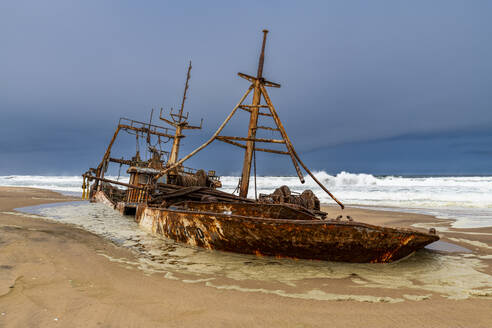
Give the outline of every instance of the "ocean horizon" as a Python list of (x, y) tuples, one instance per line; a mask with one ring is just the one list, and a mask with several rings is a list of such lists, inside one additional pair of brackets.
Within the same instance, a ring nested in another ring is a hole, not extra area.
[[(336, 197), (346, 205), (407, 212), (432, 215), (442, 219), (449, 219), (455, 221), (451, 224), (457, 228), (472, 228), (492, 226), (492, 175), (376, 175), (360, 173), (351, 173), (343, 171), (332, 176), (324, 171), (319, 171), (314, 174)], [(75, 175), (66, 176), (30, 175), (6, 175), (0, 177), (0, 186), (29, 187), (46, 189), (59, 192), (66, 195), (81, 196), (82, 177)], [(311, 178), (307, 177), (305, 184), (301, 184), (297, 176), (257, 176), (257, 194), (269, 194), (282, 185), (288, 185), (292, 192), (299, 193), (306, 189), (312, 189), (323, 204), (334, 204), (332, 200)], [(236, 189), (239, 176), (222, 176), (223, 191), (232, 192)], [(249, 197), (255, 198), (254, 183), (252, 178)], [(125, 182), (129, 176), (119, 176), (119, 180)], [(118, 176), (109, 176), (110, 179), (118, 180)]]

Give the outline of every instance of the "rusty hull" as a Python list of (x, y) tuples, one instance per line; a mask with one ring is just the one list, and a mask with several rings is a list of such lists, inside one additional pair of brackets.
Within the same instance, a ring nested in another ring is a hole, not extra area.
[[(248, 214), (249, 210), (242, 205), (234, 207), (232, 203), (202, 203), (198, 206), (189, 203), (188, 209), (180, 208), (154, 208), (141, 203), (137, 208), (135, 220), (144, 228), (171, 239), (191, 245), (211, 249), (241, 253), (293, 258), (364, 263), (382, 263), (394, 261), (407, 256), (428, 244), (438, 240), (438, 236), (406, 229), (399, 229), (376, 226), (362, 223), (312, 219), (291, 219), (259, 217), (238, 214)], [(274, 212), (269, 212), (274, 216)]]
[(116, 204), (104, 191), (100, 190), (98, 191), (96, 191), (91, 199), (91, 202), (95, 202), (102, 203), (108, 206), (115, 208)]

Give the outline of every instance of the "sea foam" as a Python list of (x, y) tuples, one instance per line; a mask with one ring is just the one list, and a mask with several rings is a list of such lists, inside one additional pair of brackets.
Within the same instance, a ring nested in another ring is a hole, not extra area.
[[(409, 177), (395, 176), (375, 176), (368, 174), (357, 174), (341, 172), (333, 176), (321, 170), (314, 174), (339, 200), (348, 205), (374, 206), (380, 208), (396, 207), (406, 211), (434, 215), (441, 218), (455, 219), (454, 227), (473, 227), (492, 226), (492, 176)], [(68, 194), (76, 195), (81, 193), (82, 178), (78, 176), (52, 176), (12, 175), (10, 176), (0, 176), (0, 185), (9, 186), (18, 186), (42, 188), (58, 191)], [(312, 189), (320, 199), (322, 203), (333, 204), (332, 200), (310, 177), (306, 177), (306, 184), (301, 184), (298, 178), (293, 176), (266, 176), (257, 178), (257, 193), (270, 193), (276, 188), (283, 185), (287, 185), (295, 192), (301, 192), (306, 189)], [(238, 182), (238, 177), (232, 176), (225, 176), (221, 178), (223, 185), (222, 191), (232, 192), (236, 189)], [(249, 197), (255, 197), (254, 180), (251, 178)], [(127, 181), (128, 177), (122, 176), (119, 181)], [(110, 176), (111, 180), (119, 177)]]
[[(135, 259), (112, 257), (103, 250), (97, 252), (109, 260), (130, 268), (137, 268), (147, 273), (159, 274), (168, 279), (200, 284), (217, 289), (273, 294), (288, 298), (323, 300), (350, 300), (366, 302), (401, 302), (405, 299), (415, 301), (441, 296), (451, 299), (464, 299), (475, 297), (490, 299), (492, 294), (492, 276), (483, 271), (485, 259), (471, 253), (459, 254), (443, 254), (424, 249), (403, 260), (386, 264), (352, 263), (283, 259), (217, 251), (212, 251), (179, 243), (145, 231), (130, 217), (121, 216), (120, 213), (100, 203), (75, 202), (68, 204), (47, 205), (21, 209), (15, 214), (48, 219), (62, 223), (73, 224), (110, 240), (116, 244), (128, 248), (134, 252)], [(350, 294), (335, 294), (331, 286), (341, 280), (353, 282)], [(383, 292), (374, 288), (389, 290), (403, 295), (396, 297), (389, 297)], [(489, 245), (464, 239), (475, 246), (484, 247)]]

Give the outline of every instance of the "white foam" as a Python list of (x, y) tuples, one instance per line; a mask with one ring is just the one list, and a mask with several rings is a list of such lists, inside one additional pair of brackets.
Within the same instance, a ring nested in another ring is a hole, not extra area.
[[(323, 171), (315, 172), (316, 177), (340, 200), (348, 205), (364, 205), (382, 207), (397, 207), (419, 213), (434, 215), (440, 218), (455, 219), (454, 227), (461, 228), (492, 226), (492, 176), (474, 177), (411, 177), (389, 176), (380, 177), (367, 174), (354, 174), (346, 172), (341, 172), (336, 175), (330, 175)], [(7, 186), (20, 186), (42, 188), (73, 194), (81, 194), (82, 176), (51, 176), (13, 175), (11, 176), (0, 176), (0, 185)], [(331, 199), (310, 177), (306, 177), (306, 183), (302, 185), (297, 177), (279, 177), (268, 176), (257, 178), (258, 193), (270, 193), (276, 188), (283, 185), (287, 185), (295, 192), (301, 192), (306, 189), (312, 189), (320, 199), (322, 203), (334, 203)], [(225, 176), (221, 178), (223, 185), (222, 191), (232, 192), (236, 189), (238, 182), (238, 177), (232, 176)], [(254, 191), (253, 180), (251, 180), (249, 197), (254, 197)], [(119, 181), (127, 181), (128, 177), (122, 176)], [(109, 179), (118, 179), (114, 175)]]
[[(68, 224), (73, 224), (111, 240), (134, 251), (135, 259), (114, 258), (101, 251), (99, 254), (128, 268), (137, 268), (149, 274), (162, 274), (165, 278), (185, 280), (189, 283), (204, 283), (208, 286), (220, 289), (230, 289), (248, 292), (272, 293), (286, 297), (329, 300), (349, 300), (379, 302), (396, 301), (379, 295), (368, 295), (371, 288), (412, 289), (415, 293), (405, 294), (404, 299), (417, 301), (426, 299), (429, 292), (453, 299), (464, 299), (472, 297), (491, 298), (492, 292), (492, 277), (483, 270), (486, 266), (483, 259), (477, 256), (445, 255), (422, 250), (403, 260), (386, 264), (363, 264), (283, 259), (214, 251), (192, 247), (143, 231), (132, 218), (122, 216), (116, 211), (104, 205), (85, 202), (76, 203), (39, 207), (23, 210), (40, 214), (45, 218)], [(356, 284), (362, 295), (348, 295), (332, 294), (328, 285), (319, 284), (319, 290), (314, 290), (303, 282), (314, 279), (349, 279)], [(281, 284), (286, 288), (277, 289), (278, 284), (271, 285), (269, 281)], [(249, 281), (256, 281), (254, 288), (247, 286)], [(295, 287), (296, 292), (287, 291)], [(490, 245), (474, 244), (481, 247)]]
[[(442, 207), (459, 206), (492, 209), (492, 177), (400, 177), (396, 176), (378, 177), (366, 174), (353, 174), (345, 172), (332, 176), (323, 171), (315, 173), (316, 177), (341, 199), (348, 203), (355, 204), (396, 206), (397, 205), (427, 207)], [(321, 190), (311, 178), (307, 177), (304, 185), (300, 183), (297, 177), (257, 177), (259, 192), (267, 192), (285, 184), (295, 191), (301, 191), (307, 188), (313, 189), (323, 202), (331, 202), (329, 196), (325, 194)], [(237, 184), (237, 177), (223, 177), (222, 181), (225, 189), (233, 191)], [(254, 188), (250, 188), (250, 196), (254, 196)]]
[[(46, 189), (60, 192), (66, 194), (77, 195), (82, 193), (82, 176), (51, 176), (29, 175), (11, 175), (9, 176), (0, 176), (0, 186), (21, 187), (25, 187)], [(120, 177), (120, 181), (127, 181), (129, 177), (124, 177)], [(106, 178), (116, 180), (118, 176), (109, 176)]]
[[(492, 226), (492, 177), (488, 176), (482, 177), (406, 177), (392, 176), (378, 177), (367, 174), (355, 174), (343, 172), (333, 176), (323, 171), (315, 173), (316, 177), (341, 201), (347, 205), (364, 205), (380, 207), (396, 207), (410, 210), (417, 213), (434, 215), (441, 218), (458, 220), (452, 226), (459, 228), (466, 228)], [(312, 189), (320, 199), (322, 203), (333, 203), (332, 199), (309, 177), (306, 178), (306, 183), (302, 185), (297, 177), (257, 177), (258, 193), (270, 193), (276, 188), (282, 185), (287, 185), (295, 192), (301, 192), (306, 189)], [(222, 182), (226, 191), (232, 192), (237, 187), (237, 177), (223, 177)], [(254, 198), (254, 188), (251, 186), (249, 196)]]

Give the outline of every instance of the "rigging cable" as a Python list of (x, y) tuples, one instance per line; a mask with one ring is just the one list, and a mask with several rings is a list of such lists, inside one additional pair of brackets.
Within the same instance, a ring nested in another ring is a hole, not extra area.
[(121, 170), (122, 164), (121, 162), (120, 164), (118, 174), (117, 181), (119, 181), (120, 177)]

